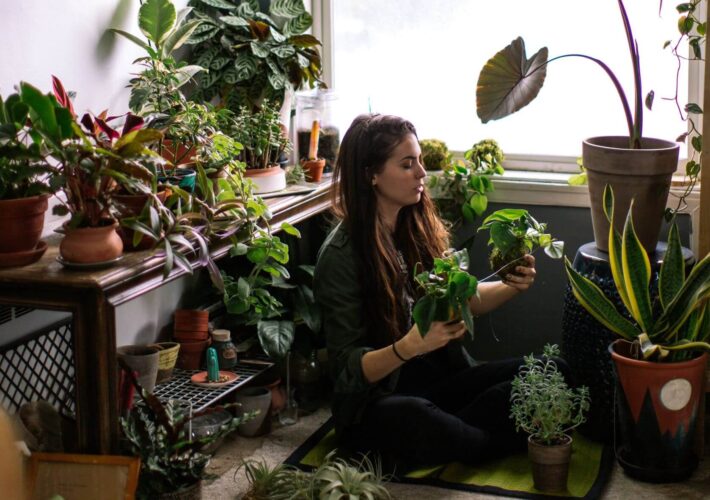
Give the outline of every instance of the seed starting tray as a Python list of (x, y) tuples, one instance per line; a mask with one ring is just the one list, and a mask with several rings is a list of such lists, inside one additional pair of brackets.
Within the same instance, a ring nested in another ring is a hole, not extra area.
[(207, 388), (193, 384), (190, 379), (192, 375), (203, 370), (188, 370), (174, 369), (171, 380), (155, 386), (154, 395), (163, 400), (180, 400), (191, 404), (193, 411), (199, 411), (211, 405), (230, 393), (247, 383), (255, 377), (272, 366), (272, 362), (254, 360), (253, 362), (241, 361), (231, 371), (239, 376), (235, 382), (219, 388)]

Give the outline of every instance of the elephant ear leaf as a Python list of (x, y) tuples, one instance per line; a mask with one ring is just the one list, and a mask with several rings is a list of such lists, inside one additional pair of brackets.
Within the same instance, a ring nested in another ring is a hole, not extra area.
[(548, 49), (544, 46), (528, 60), (526, 54), (524, 40), (519, 36), (502, 50), (489, 59), (480, 72), (476, 90), (477, 114), (483, 123), (505, 117), (519, 110), (531, 102), (538, 94), (545, 80), (548, 54)]

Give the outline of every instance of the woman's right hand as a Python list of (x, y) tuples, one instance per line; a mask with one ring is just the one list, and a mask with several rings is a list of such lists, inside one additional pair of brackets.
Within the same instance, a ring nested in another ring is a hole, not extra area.
[[(454, 339), (460, 338), (466, 331), (465, 325), (463, 321), (452, 321), (446, 322), (436, 321), (431, 323), (428, 332), (423, 338), (416, 324), (410, 330), (400, 341), (402, 346), (401, 350), (405, 352), (407, 356), (412, 357), (430, 352), (444, 346)], [(400, 344), (398, 344), (398, 350), (400, 350)]]

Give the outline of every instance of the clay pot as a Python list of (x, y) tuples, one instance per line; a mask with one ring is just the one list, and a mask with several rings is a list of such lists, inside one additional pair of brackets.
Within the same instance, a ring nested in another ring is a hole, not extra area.
[(158, 369), (159, 355), (158, 348), (154, 346), (140, 345), (125, 345), (117, 348), (117, 356), (123, 360), (133, 371), (137, 372), (137, 378), (138, 382), (143, 388), (149, 392), (153, 392), (155, 386)]
[(175, 330), (173, 336), (174, 339), (179, 342), (190, 342), (207, 340), (209, 337), (208, 330), (206, 329), (204, 330)]
[(258, 411), (258, 414), (252, 419), (240, 425), (237, 430), (240, 435), (248, 437), (254, 437), (262, 434), (264, 429), (262, 427), (268, 413), (269, 408), (271, 404), (271, 391), (265, 387), (251, 387), (240, 390), (235, 396), (235, 400), (240, 406), (238, 413), (238, 417), (249, 412)]
[(184, 370), (198, 370), (202, 364), (205, 352), (209, 344), (209, 340), (202, 340), (204, 341), (186, 342), (180, 342), (180, 348), (177, 361), (177, 367)]
[(174, 324), (176, 330), (186, 329), (207, 330), (209, 319), (209, 312), (205, 310), (189, 309), (179, 309), (174, 312)]
[(43, 230), (45, 213), (48, 207), (48, 195), (44, 195), (8, 200), (0, 200), (0, 253), (19, 252), (29, 251), (36, 248)]
[(528, 439), (528, 455), (532, 464), (534, 485), (536, 489), (548, 492), (564, 492), (567, 488), (567, 483), (569, 464), (571, 456), (572, 437), (566, 436), (567, 441), (558, 445), (544, 445), (537, 442), (530, 437)]
[(272, 414), (276, 414), (284, 408), (286, 404), (286, 397), (284, 389), (281, 385), (281, 379), (279, 378), (274, 381), (264, 386), (271, 391), (271, 406), (270, 410)]
[(121, 256), (123, 251), (123, 244), (116, 230), (118, 224), (115, 220), (112, 224), (98, 227), (75, 228), (71, 229), (64, 225), (65, 235), (60, 244), (59, 251), (62, 258), (67, 262), (80, 264), (99, 263), (114, 260)]
[(315, 160), (302, 160), (302, 166), (306, 176), (306, 180), (312, 182), (320, 182), (321, 180), (323, 171), (325, 167), (326, 161), (324, 158), (322, 158)]

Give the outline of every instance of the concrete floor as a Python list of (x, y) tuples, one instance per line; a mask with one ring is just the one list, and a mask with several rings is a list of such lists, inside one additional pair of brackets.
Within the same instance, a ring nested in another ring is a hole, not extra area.
[[(238, 470), (240, 460), (247, 458), (265, 459), (271, 466), (283, 462), (300, 444), (326, 421), (331, 413), (326, 409), (321, 409), (312, 414), (301, 417), (296, 425), (281, 428), (276, 422), (268, 435), (255, 438), (246, 438), (235, 435), (226, 440), (212, 459), (208, 467), (211, 473), (219, 475), (217, 479), (203, 485), (203, 497), (207, 500), (230, 500), (242, 498), (249, 486), (242, 470)], [(710, 499), (710, 456), (707, 456), (690, 480), (682, 483), (659, 485), (644, 483), (628, 478), (617, 464), (602, 498), (611, 500), (644, 499), (682, 499), (687, 500)], [(432, 487), (391, 483), (386, 485), (395, 498), (406, 500), (414, 499), (419, 500), (434, 499), (438, 500), (489, 499), (497, 496), (460, 492)]]

